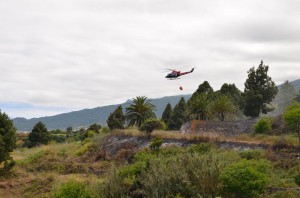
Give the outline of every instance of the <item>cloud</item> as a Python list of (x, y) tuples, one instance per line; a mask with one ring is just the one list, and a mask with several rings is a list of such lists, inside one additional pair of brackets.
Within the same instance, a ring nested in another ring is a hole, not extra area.
[[(23, 1), (19, 0), (10, 0), (2, 3), (0, 7), (1, 26), (0, 39), (0, 91), (1, 95), (0, 104), (14, 103), (29, 104), (36, 108), (29, 107), (26, 111), (6, 109), (14, 116), (52, 115), (56, 112), (66, 111), (120, 103), (136, 96), (143, 95), (153, 98), (169, 95), (192, 93), (206, 79), (215, 89), (219, 89), (223, 83), (235, 83), (241, 90), (250, 67), (258, 65), (262, 59), (270, 68), (270, 74), (276, 83), (298, 79), (300, 75), (299, 64), (299, 51), (300, 15), (298, 11), (300, 4), (297, 0), (278, 1), (238, 0), (222, 1), (190, 0), (186, 1), (172, 0), (141, 0), (137, 1), (127, 0), (67, 0), (63, 1), (53, 0), (38, 1), (34, 0)], [(166, 81), (164, 68), (180, 68), (188, 71), (193, 67), (197, 67), (194, 73), (175, 82)], [(185, 88), (181, 93), (178, 88), (179, 84)]]

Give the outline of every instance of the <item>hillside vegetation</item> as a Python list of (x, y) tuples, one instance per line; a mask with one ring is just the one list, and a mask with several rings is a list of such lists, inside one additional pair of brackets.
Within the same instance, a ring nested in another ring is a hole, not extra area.
[[(239, 197), (239, 193), (250, 193), (248, 197), (258, 197), (262, 195), (266, 197), (277, 197), (281, 192), (270, 193), (278, 187), (290, 189), (284, 193), (288, 193), (293, 197), (299, 196), (295, 190), (299, 184), (296, 178), (299, 177), (300, 165), (298, 156), (297, 137), (293, 136), (242, 135), (229, 140), (225, 137), (196, 135), (183, 135), (175, 132), (155, 131), (150, 139), (135, 129), (128, 130), (118, 130), (111, 133), (101, 133), (82, 142), (75, 142), (59, 144), (55, 143), (29, 149), (23, 148), (15, 150), (12, 155), (16, 161), (16, 165), (11, 173), (2, 178), (0, 184), (0, 197), (132, 197), (212, 197), (216, 196), (229, 197)], [(249, 172), (239, 175), (240, 167), (249, 166)], [(233, 149), (222, 148), (219, 143), (226, 141)], [(239, 185), (247, 185), (239, 191)], [(243, 184), (238, 182), (244, 177)], [(263, 149), (258, 145), (265, 145)], [(245, 145), (240, 147), (242, 141)], [(73, 195), (74, 189), (77, 194)], [(247, 144), (252, 146), (246, 148)], [(229, 181), (228, 177), (234, 179)]]

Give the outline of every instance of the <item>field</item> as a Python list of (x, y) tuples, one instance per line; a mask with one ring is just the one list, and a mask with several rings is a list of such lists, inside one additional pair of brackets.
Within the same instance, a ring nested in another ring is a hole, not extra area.
[[(99, 134), (82, 142), (54, 143), (34, 148), (19, 148), (11, 154), (17, 162), (11, 173), (2, 176), (0, 183), (0, 197), (63, 197), (65, 192), (71, 197), (71, 189), (76, 189), (86, 197), (189, 197), (204, 196), (211, 197), (216, 196), (231, 197), (224, 192), (225, 188), (222, 184), (220, 178), (227, 168), (238, 163), (253, 163), (268, 167), (268, 171), (264, 172), (268, 177), (263, 189), (254, 197), (284, 197), (287, 193), (291, 197), (299, 197), (297, 191), (298, 187), (296, 177), (300, 174), (299, 151), (297, 137), (293, 135), (278, 136), (245, 134), (228, 138), (216, 134), (198, 135), (183, 135), (177, 132), (165, 131), (154, 131), (150, 140), (142, 133), (134, 129), (113, 131), (107, 134)], [(193, 177), (193, 175), (204, 175), (202, 179)], [(275, 192), (279, 189), (284, 187), (284, 191)], [(176, 181), (180, 185), (175, 188)]]

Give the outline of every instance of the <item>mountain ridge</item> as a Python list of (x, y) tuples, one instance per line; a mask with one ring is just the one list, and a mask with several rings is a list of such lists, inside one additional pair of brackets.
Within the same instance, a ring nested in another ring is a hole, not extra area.
[[(56, 115), (52, 116), (48, 116), (28, 119), (20, 117), (14, 118), (13, 121), (15, 126), (19, 132), (31, 131), (33, 127), (36, 123), (40, 121), (44, 123), (49, 130), (60, 129), (65, 129), (70, 126), (74, 128), (87, 127), (92, 124), (96, 123), (102, 125), (106, 125), (106, 121), (110, 113), (112, 113), (120, 104), (124, 111), (130, 104), (132, 100), (128, 99), (126, 102), (119, 104), (109, 105), (88, 109), (84, 109)], [(191, 97), (191, 93), (186, 95), (166, 96), (165, 97), (150, 99), (152, 104), (156, 106), (156, 110), (155, 112), (156, 116), (160, 118), (167, 104), (170, 103), (173, 107), (177, 104), (181, 97), (184, 97), (187, 101)]]

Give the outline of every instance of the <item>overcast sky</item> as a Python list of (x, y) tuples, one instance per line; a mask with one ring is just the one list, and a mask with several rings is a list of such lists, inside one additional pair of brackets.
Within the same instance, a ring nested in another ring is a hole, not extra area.
[[(296, 0), (148, 0), (7, 0), (0, 0), (0, 109), (12, 117), (24, 117), (28, 118), (53, 115), (60, 113), (112, 104), (118, 104), (137, 96), (145, 96), (151, 98), (192, 93), (206, 79), (216, 91), (225, 83), (235, 83), (239, 89), (243, 90), (247, 72), (253, 66), (257, 67), (262, 59), (270, 67), (269, 74), (277, 85), (286, 80), (300, 79), (300, 1)], [(184, 76), (179, 81), (168, 81), (164, 77), (167, 73), (164, 68), (176, 68), (189, 71), (192, 67), (196, 67), (194, 73)], [(183, 86), (183, 91), (179, 91), (179, 86)]]

